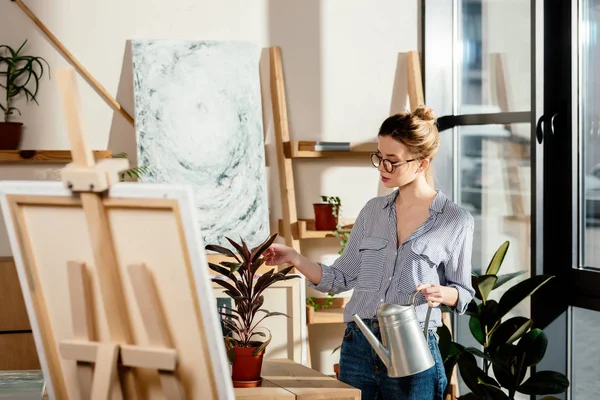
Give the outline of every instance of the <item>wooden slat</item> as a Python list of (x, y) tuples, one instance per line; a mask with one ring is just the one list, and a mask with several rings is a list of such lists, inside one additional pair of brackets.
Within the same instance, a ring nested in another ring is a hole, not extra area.
[(263, 378), (275, 384), (296, 395), (296, 399), (307, 400), (324, 400), (335, 399), (358, 400), (362, 397), (360, 390), (350, 386), (340, 381), (297, 363), (290, 360), (278, 359), (273, 359), (269, 360), (265, 360), (262, 371)]
[(22, 292), (17, 273), (15, 264), (12, 257), (2, 257), (0, 260), (0, 331), (24, 331), (31, 330)]
[(292, 230), (293, 225), (297, 222), (296, 198), (292, 162), (285, 154), (284, 143), (290, 141), (284, 78), (281, 53), (280, 47), (270, 47), (270, 82), (275, 134), (276, 147), (280, 193), (282, 204), (282, 211), (284, 223), (284, 235), (286, 245), (300, 252), (300, 242), (294, 238)]
[(255, 388), (234, 388), (234, 391), (236, 400), (293, 400), (297, 397), (292, 393), (267, 380), (263, 380), (262, 386)]
[[(0, 150), (0, 163), (11, 163), (15, 162), (26, 163), (68, 163), (72, 161), (71, 151), (67, 150)], [(104, 159), (112, 157), (112, 150), (97, 150), (92, 152), (94, 159)]]
[(410, 51), (408, 54), (408, 92), (411, 112), (420, 106), (425, 104), (424, 98), (420, 60), (418, 51)]

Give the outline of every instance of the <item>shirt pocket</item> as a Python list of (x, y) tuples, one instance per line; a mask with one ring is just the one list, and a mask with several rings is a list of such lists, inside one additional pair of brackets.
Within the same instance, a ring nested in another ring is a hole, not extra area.
[(376, 291), (380, 289), (382, 280), (385, 261), (386, 250), (388, 242), (387, 239), (377, 237), (365, 236), (359, 246), (360, 262), (360, 271), (356, 288), (359, 291)]
[(445, 262), (447, 254), (441, 246), (430, 240), (417, 240), (412, 241), (409, 257), (403, 269), (398, 285), (398, 290), (405, 293), (412, 293), (420, 283), (428, 283), (439, 284), (438, 267)]

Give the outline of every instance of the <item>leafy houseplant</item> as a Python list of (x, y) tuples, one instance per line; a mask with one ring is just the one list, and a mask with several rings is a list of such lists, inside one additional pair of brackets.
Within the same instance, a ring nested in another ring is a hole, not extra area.
[[(48, 63), (41, 57), (26, 55), (22, 53), (27, 41), (26, 40), (16, 51), (8, 45), (0, 45), (0, 86), (5, 90), (4, 103), (0, 102), (0, 109), (3, 114), (3, 122), (0, 122), (0, 149), (9, 150), (13, 150), (18, 148), (21, 140), (22, 128), (22, 123), (9, 121), (12, 115), (16, 113), (21, 114), (20, 110), (13, 105), (14, 100), (23, 94), (27, 102), (32, 101), (38, 104), (36, 97), (38, 93), (40, 81), (44, 74), (44, 62), (49, 69)], [(7, 66), (2, 69), (2, 65)]]
[(319, 231), (335, 230), (339, 219), (339, 210), (341, 206), (341, 202), (339, 197), (329, 196), (321, 196), (322, 203), (314, 203), (313, 205), (315, 216), (315, 229)]
[[(444, 325), (437, 331), (440, 337), (439, 345), (445, 368), (448, 382), (456, 365), (464, 382), (472, 392), (459, 397), (463, 399), (513, 399), (517, 392), (530, 395), (547, 395), (563, 393), (569, 388), (568, 378), (563, 374), (552, 371), (536, 371), (526, 381), (524, 378), (529, 368), (538, 364), (544, 357), (549, 340), (541, 329), (533, 327), (533, 321), (527, 317), (515, 316), (502, 321), (510, 311), (522, 301), (533, 294), (553, 277), (548, 275), (533, 276), (516, 284), (505, 292), (498, 301), (490, 299), (490, 292), (523, 273), (523, 271), (504, 275), (498, 275), (501, 266), (509, 246), (509, 242), (504, 242), (495, 253), (484, 275), (472, 274), (472, 282), (476, 295), (469, 305), (466, 314), (470, 316), (469, 325), (471, 333), (483, 349), (467, 347), (452, 341), (448, 328)], [(482, 369), (478, 365), (476, 356), (482, 359)], [(550, 395), (541, 400), (556, 399)], [(494, 377), (489, 376), (492, 371)]]
[(220, 261), (220, 265), (209, 263), (211, 269), (222, 276), (211, 279), (225, 289), (225, 294), (234, 300), (235, 309), (225, 308), (226, 312), (220, 312), (224, 318), (223, 323), (230, 332), (224, 337), (229, 360), (232, 365), (232, 378), (234, 387), (247, 387), (260, 386), (262, 382), (261, 376), (262, 360), (265, 350), (271, 339), (270, 331), (264, 328), (269, 334), (258, 330), (261, 322), (270, 317), (277, 316), (289, 317), (285, 313), (273, 312), (261, 308), (264, 302), (263, 292), (276, 282), (300, 277), (296, 275), (288, 276), (293, 267), (288, 267), (278, 272), (273, 268), (257, 278), (256, 272), (264, 262), (262, 255), (266, 251), (276, 238), (276, 233), (256, 247), (250, 250), (243, 239), (238, 243), (226, 237), (238, 254), (225, 247), (217, 245), (207, 245), (206, 249), (230, 257), (232, 261)]
[[(149, 166), (140, 166), (136, 167), (132, 167), (120, 173), (120, 181), (123, 182), (126, 180), (126, 177), (139, 179), (149, 171)], [(123, 158), (128, 159), (127, 153), (122, 152), (112, 156), (115, 158)]]

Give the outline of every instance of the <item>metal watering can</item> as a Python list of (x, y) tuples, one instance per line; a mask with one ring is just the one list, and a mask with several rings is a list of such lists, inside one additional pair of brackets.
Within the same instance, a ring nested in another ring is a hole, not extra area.
[(354, 314), (352, 318), (383, 362), (387, 368), (388, 376), (393, 377), (403, 377), (413, 375), (426, 370), (434, 366), (434, 361), (427, 343), (429, 319), (430, 319), (431, 307), (428, 309), (423, 332), (421, 330), (414, 306), (414, 300), (417, 293), (416, 291), (411, 294), (408, 305), (398, 305), (386, 303), (380, 305), (377, 311), (377, 317), (381, 331), (382, 343), (375, 336), (358, 315)]

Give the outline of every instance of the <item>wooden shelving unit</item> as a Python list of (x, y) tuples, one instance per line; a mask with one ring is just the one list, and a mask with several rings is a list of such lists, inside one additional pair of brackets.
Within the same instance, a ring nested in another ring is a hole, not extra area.
[[(377, 151), (377, 145), (375, 142), (355, 143), (351, 142), (347, 143), (338, 143), (340, 150), (326, 150), (326, 144), (321, 145), (320, 142), (310, 141), (287, 141), (283, 143), (284, 149), (284, 154), (286, 158), (296, 159), (303, 158), (321, 158), (332, 159), (339, 158), (352, 159), (356, 158), (360, 159), (364, 159), (365, 163), (369, 162), (369, 158), (370, 153)], [(323, 146), (323, 151), (318, 148)]]
[[(72, 161), (70, 150), (0, 150), (0, 163), (68, 163)], [(92, 152), (96, 159), (112, 158), (112, 151), (108, 150), (97, 150)]]
[[(299, 219), (295, 225), (292, 230), (295, 240), (308, 239), (317, 239), (334, 237), (334, 231), (315, 230), (315, 221), (313, 220)], [(348, 233), (352, 230), (353, 224), (343, 226), (341, 232)], [(279, 232), (283, 232), (284, 226), (284, 221), (280, 219), (279, 222)]]

